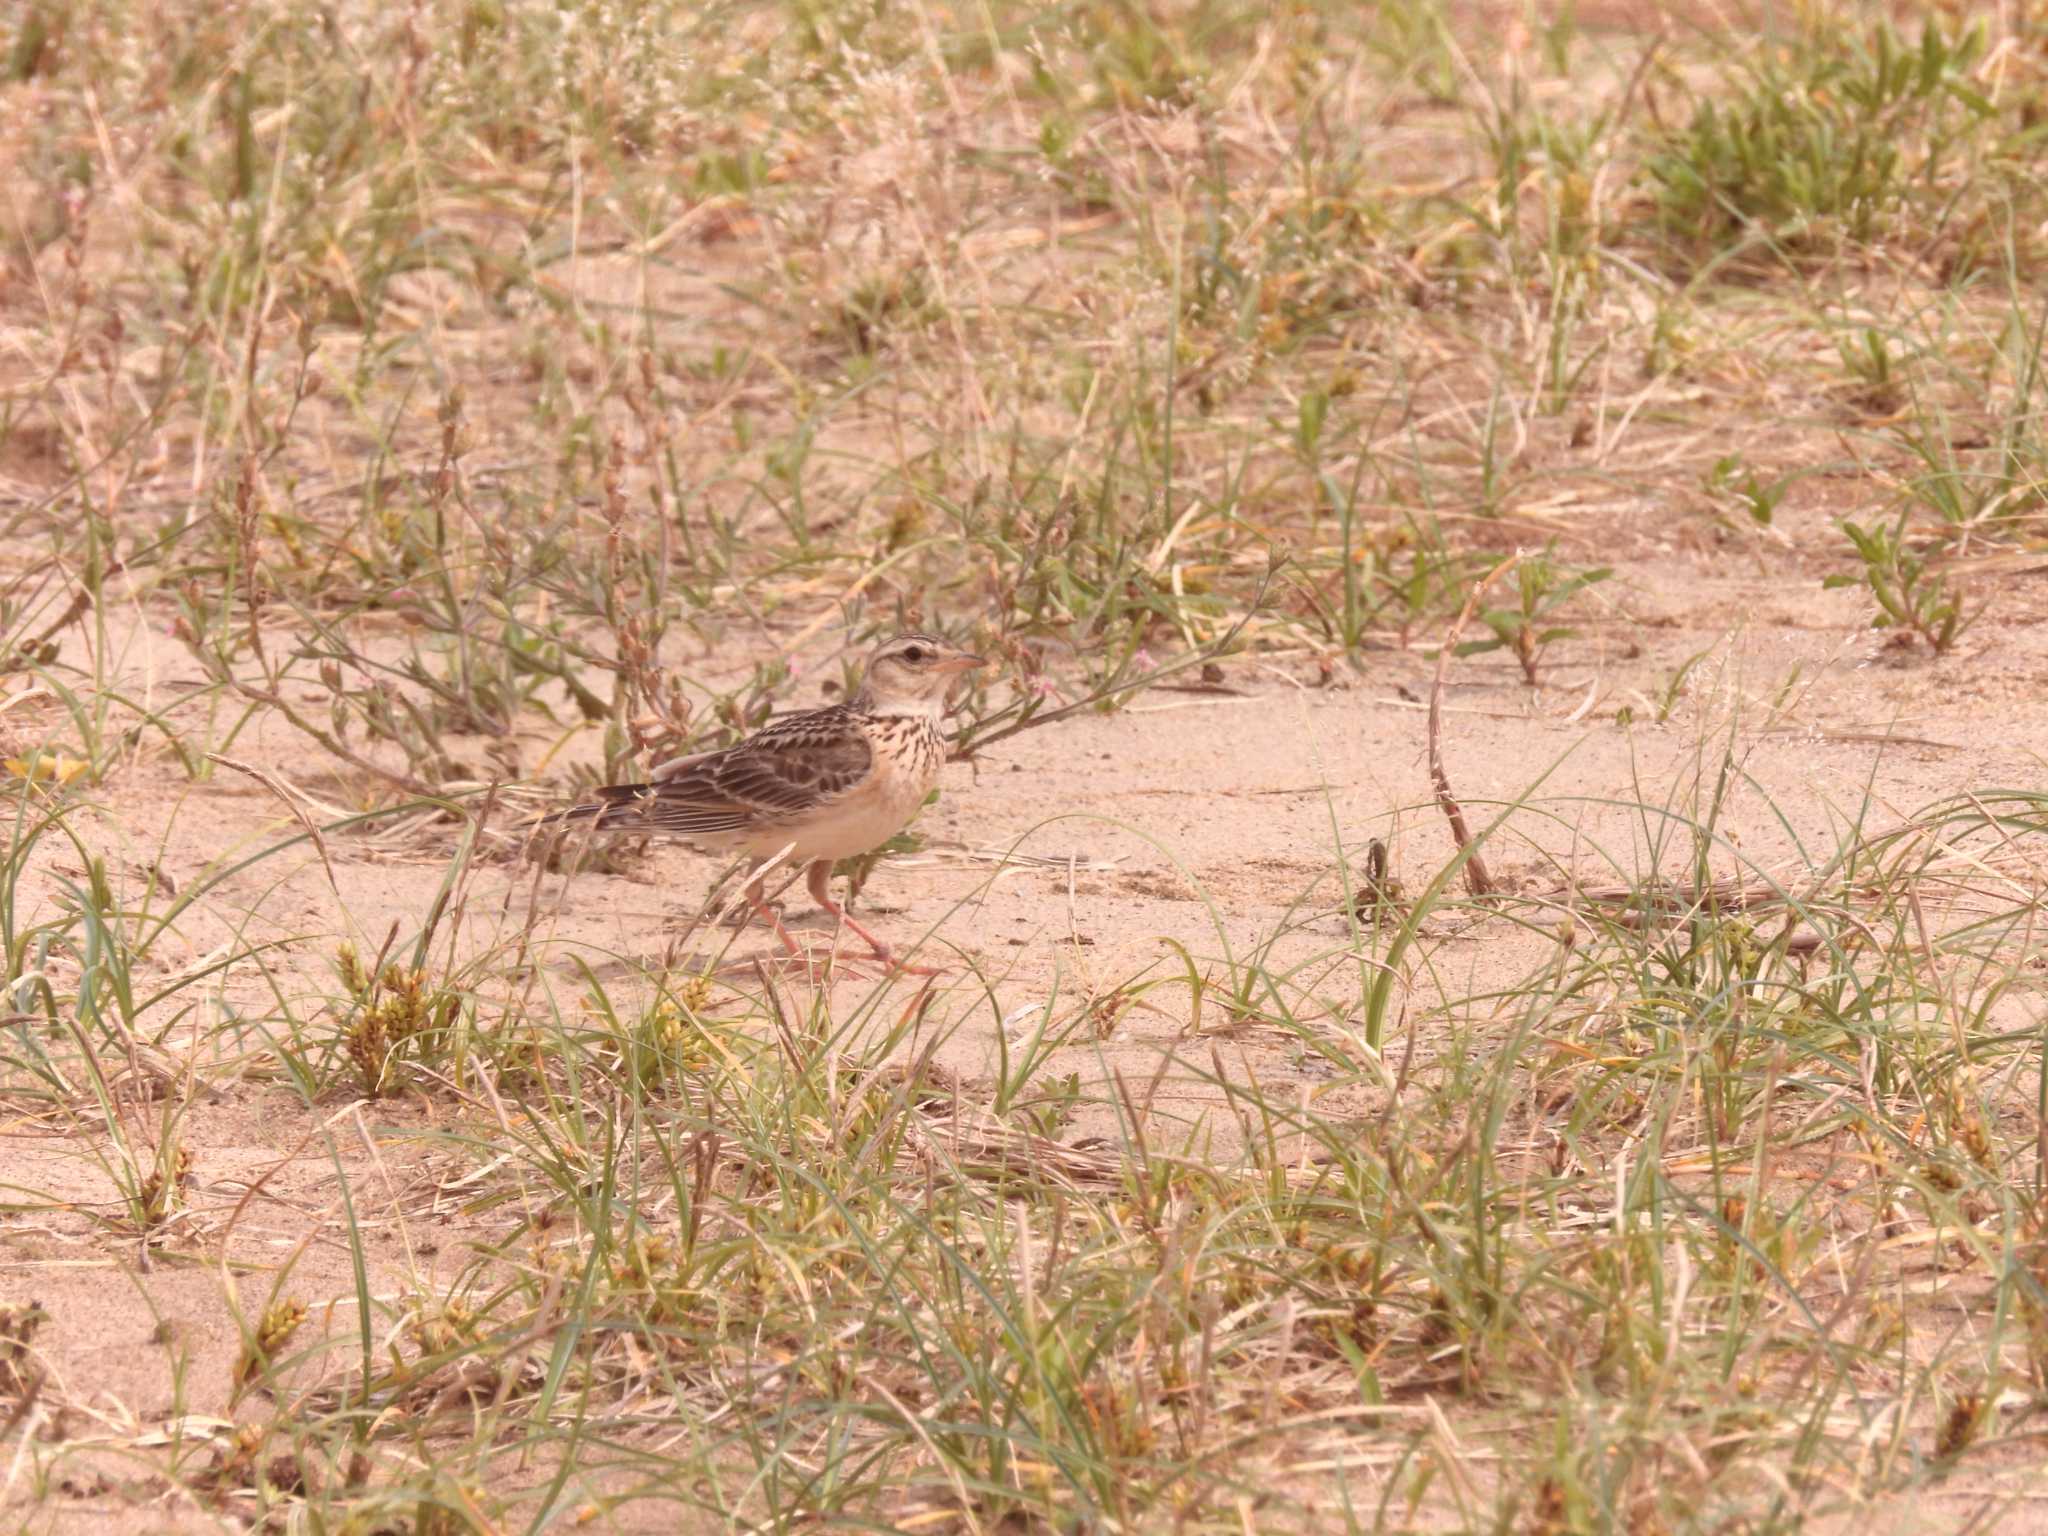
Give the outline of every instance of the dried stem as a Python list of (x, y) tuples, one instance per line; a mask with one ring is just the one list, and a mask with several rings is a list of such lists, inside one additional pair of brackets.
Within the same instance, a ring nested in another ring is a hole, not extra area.
[[(1428, 717), (1428, 762), (1436, 800), (1446, 816), (1456, 848), (1467, 854), (1472, 840), (1460, 805), (1451, 788), (1443, 762), (1441, 746), (1442, 699), (1449, 660), (1455, 653), (1462, 633), (1491, 584), (1519, 561), (1520, 553), (1506, 557), (1473, 586), (1439, 651), (1430, 695)], [(1470, 849), (1463, 873), (1472, 896), (1485, 898), (1497, 889), (1478, 851)]]

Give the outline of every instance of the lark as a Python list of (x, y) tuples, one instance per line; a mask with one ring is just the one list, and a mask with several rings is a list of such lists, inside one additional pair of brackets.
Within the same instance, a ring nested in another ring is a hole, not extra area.
[(779, 718), (733, 747), (676, 759), (655, 767), (646, 783), (603, 786), (596, 791), (599, 803), (571, 808), (548, 821), (590, 821), (598, 831), (671, 835), (708, 850), (736, 850), (750, 857), (744, 900), (771, 924), (788, 951), (801, 957), (805, 952), (764, 898), (767, 868), (784, 860), (805, 869), (809, 892), (822, 911), (861, 937), (884, 965), (899, 965), (892, 948), (857, 922), (830, 895), (833, 864), (876, 849), (908, 825), (937, 784), (947, 748), (940, 723), (951, 684), (987, 662), (928, 634), (907, 632), (885, 642), (870, 656), (860, 688), (843, 703)]

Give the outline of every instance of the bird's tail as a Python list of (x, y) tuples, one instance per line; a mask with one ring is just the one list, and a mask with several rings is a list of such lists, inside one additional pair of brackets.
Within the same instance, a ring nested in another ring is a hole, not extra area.
[(596, 797), (594, 803), (583, 803), (536, 818), (527, 824), (532, 831), (580, 823), (591, 823), (594, 831), (600, 832), (645, 827), (646, 823), (642, 807), (652, 792), (651, 784), (598, 785), (591, 793)]

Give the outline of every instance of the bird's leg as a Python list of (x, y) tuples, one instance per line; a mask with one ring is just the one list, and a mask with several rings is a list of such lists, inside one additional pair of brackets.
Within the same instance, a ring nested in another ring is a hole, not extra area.
[(804, 957), (806, 953), (800, 944), (783, 923), (777, 910), (765, 901), (765, 877), (754, 877), (745, 888), (744, 898), (751, 910), (769, 922), (777, 936), (792, 955)]
[(891, 947), (860, 924), (839, 904), (832, 899), (829, 886), (833, 866), (831, 860), (817, 860), (810, 865), (807, 878), (809, 892), (821, 910), (852, 931), (868, 944), (875, 957), (884, 964), (907, 974), (931, 976), (943, 974), (939, 968), (908, 965), (896, 958)]
[[(765, 876), (753, 878), (744, 889), (743, 899), (754, 913), (768, 922), (792, 958), (802, 964), (814, 981), (822, 979), (836, 968), (834, 957), (821, 962), (809, 952), (784, 924), (776, 907), (768, 902), (765, 895)], [(860, 973), (847, 967), (842, 973), (858, 979)]]
[(893, 961), (893, 953), (886, 943), (869, 932), (838, 904), (830, 895), (830, 881), (833, 865), (831, 860), (817, 860), (810, 865), (807, 872), (808, 891), (819, 908), (838, 923), (850, 929), (868, 944), (874, 955), (886, 963)]

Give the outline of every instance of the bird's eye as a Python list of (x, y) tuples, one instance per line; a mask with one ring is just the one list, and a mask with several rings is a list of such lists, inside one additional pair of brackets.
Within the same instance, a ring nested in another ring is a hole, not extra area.
[(922, 646), (912, 645), (904, 650), (902, 654), (904, 659), (914, 664), (920, 663), (927, 658), (927, 652)]

